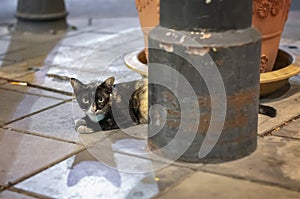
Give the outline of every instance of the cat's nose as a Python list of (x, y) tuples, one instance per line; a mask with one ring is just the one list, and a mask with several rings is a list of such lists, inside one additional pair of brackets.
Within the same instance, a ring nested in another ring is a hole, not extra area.
[(92, 111), (95, 113), (97, 110), (96, 104), (93, 104), (92, 107)]

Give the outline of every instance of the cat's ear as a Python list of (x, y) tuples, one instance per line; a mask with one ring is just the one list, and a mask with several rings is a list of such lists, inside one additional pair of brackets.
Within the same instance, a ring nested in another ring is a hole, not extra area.
[(75, 78), (71, 78), (70, 81), (71, 84), (74, 90), (80, 90), (78, 89), (82, 88), (83, 85), (84, 84)]
[(114, 77), (110, 77), (103, 82), (103, 83), (106, 87), (111, 88), (113, 87), (115, 79)]

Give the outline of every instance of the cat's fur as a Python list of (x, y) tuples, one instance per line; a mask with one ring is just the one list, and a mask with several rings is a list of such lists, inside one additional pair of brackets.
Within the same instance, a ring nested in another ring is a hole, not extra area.
[(76, 122), (76, 130), (80, 133), (92, 133), (101, 130), (108, 130), (120, 128), (126, 128), (135, 124), (148, 123), (148, 84), (147, 80), (141, 80), (123, 83), (114, 85), (115, 77), (111, 77), (102, 82), (93, 82), (88, 84), (84, 84), (75, 78), (71, 78), (70, 81), (72, 86), (78, 103), (81, 109), (86, 113), (85, 117)]

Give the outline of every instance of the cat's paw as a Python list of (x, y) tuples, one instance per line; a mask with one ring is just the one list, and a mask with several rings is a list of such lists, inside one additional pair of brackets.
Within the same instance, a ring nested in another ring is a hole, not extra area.
[(88, 134), (96, 132), (91, 128), (87, 127), (87, 123), (86, 120), (82, 119), (80, 119), (76, 121), (75, 124), (75, 128), (77, 132), (83, 134)]
[(80, 120), (76, 120), (75, 123), (75, 128), (77, 128), (81, 126), (87, 126), (87, 124), (86, 120), (82, 119), (78, 119)]
[(80, 126), (76, 128), (76, 131), (81, 134), (90, 134), (96, 132), (94, 130), (86, 126)]

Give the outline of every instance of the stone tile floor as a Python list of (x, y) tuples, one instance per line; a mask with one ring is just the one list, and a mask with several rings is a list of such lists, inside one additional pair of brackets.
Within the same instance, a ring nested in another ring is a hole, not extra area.
[[(234, 161), (217, 164), (193, 164), (178, 162), (171, 162), (148, 153), (146, 141), (146, 126), (140, 126), (127, 129), (125, 133), (119, 130), (83, 135), (79, 135), (74, 129), (74, 120), (81, 117), (82, 113), (72, 95), (71, 87), (64, 77), (76, 77), (85, 82), (102, 79), (114, 75), (118, 82), (140, 79), (139, 75), (127, 69), (123, 63), (125, 54), (143, 48), (143, 40), (137, 18), (93, 19), (92, 25), (84, 18), (71, 18), (69, 22), (79, 29), (55, 35), (41, 34), (43, 35), (13, 33), (6, 30), (4, 26), (0, 27), (0, 108), (0, 198), (166, 198), (213, 198), (224, 197), (225, 193), (227, 198), (300, 198), (300, 105), (300, 75), (290, 79), (290, 87), (281, 95), (276, 95), (263, 99), (263, 103), (274, 106), (278, 111), (278, 115), (275, 119), (259, 115), (258, 148), (254, 153), (247, 157)], [(300, 12), (291, 12), (281, 44), (282, 48), (289, 49), (296, 57), (300, 57), (300, 26), (295, 26)], [(294, 45), (298, 48), (288, 48)], [(18, 81), (21, 85), (13, 83)]]

